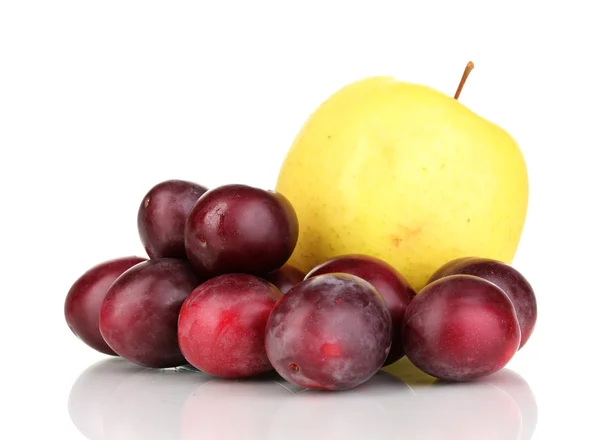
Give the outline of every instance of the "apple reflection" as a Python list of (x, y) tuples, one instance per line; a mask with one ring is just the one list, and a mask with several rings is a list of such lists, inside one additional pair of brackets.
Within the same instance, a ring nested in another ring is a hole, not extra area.
[(69, 399), (69, 412), (75, 426), (90, 440), (183, 439), (262, 440), (327, 439), (361, 440), (383, 436), (390, 438), (406, 438), (451, 439), (530, 440), (537, 421), (537, 407), (533, 393), (524, 379), (507, 369), (479, 381), (461, 384), (443, 384), (412, 377), (416, 381), (405, 380), (410, 376), (381, 371), (366, 383), (352, 390), (341, 392), (317, 392), (296, 387), (274, 374), (251, 380), (231, 381), (217, 379), (196, 371), (142, 369), (120, 359), (109, 359), (94, 365), (83, 372), (72, 387)]

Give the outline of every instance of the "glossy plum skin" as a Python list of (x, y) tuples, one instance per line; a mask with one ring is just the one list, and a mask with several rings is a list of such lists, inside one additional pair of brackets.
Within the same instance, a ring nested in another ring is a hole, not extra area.
[(312, 277), (295, 286), (276, 304), (268, 319), (265, 343), (268, 357), (276, 371), (286, 380), (298, 386), (323, 390), (343, 390), (355, 387), (371, 378), (383, 365), (391, 346), (391, 316), (381, 296), (371, 284), (353, 275), (337, 273)]
[(285, 294), (294, 286), (304, 280), (306, 274), (290, 264), (286, 264), (280, 268), (273, 271), (261, 277), (273, 284), (284, 294)]
[(275, 304), (282, 294), (275, 286), (261, 278), (246, 274), (225, 274), (211, 279), (197, 287), (184, 302), (179, 315), (178, 330), (179, 345), (184, 356), (191, 365), (208, 374), (223, 378), (240, 378), (254, 376), (268, 372), (273, 369), (267, 357), (264, 344), (266, 323), (269, 315)]
[(430, 375), (445, 381), (466, 381), (492, 374), (505, 366), (518, 350), (520, 339), (520, 331), (515, 310), (508, 296), (498, 287), (489, 281), (469, 275), (454, 275), (443, 278), (428, 285), (413, 299), (406, 310), (403, 334), (403, 344), (408, 359), (420, 369)]
[(185, 245), (188, 258), (200, 276), (208, 278), (227, 273), (245, 273), (259, 275), (267, 273), (280, 267), (289, 259), (295, 247), (298, 237), (298, 222), (296, 214), (289, 201), (280, 194), (244, 185), (233, 184), (223, 186), (210, 190), (199, 199), (189, 215), (185, 228)]
[(99, 329), (99, 318), (101, 306), (109, 288), (121, 274), (133, 266), (147, 260), (143, 257), (130, 256), (103, 262), (89, 269), (74, 282), (66, 296), (64, 307), (64, 316), (69, 327), (76, 336), (90, 347), (102, 353), (115, 356), (116, 354), (103, 339)]
[(123, 273), (111, 286), (104, 300), (100, 313), (100, 330), (103, 337), (110, 347), (122, 357), (140, 366), (154, 368), (167, 368), (187, 364), (177, 343), (177, 322), (180, 309), (185, 299), (199, 283), (188, 261), (168, 258), (158, 258), (141, 263)]
[(392, 345), (384, 366), (390, 365), (404, 356), (404, 351), (402, 347), (402, 330), (405, 310), (416, 293), (405, 278), (389, 264), (377, 258), (366, 255), (344, 255), (329, 260), (314, 268), (307, 274), (306, 278), (329, 273), (348, 273), (359, 277), (371, 283), (380, 293), (389, 309), (392, 319)]
[(170, 257), (175, 258), (186, 258), (184, 242), (184, 228), (187, 217), (200, 196), (206, 192), (207, 188), (192, 182), (180, 180), (168, 180), (155, 185), (144, 197), (139, 207), (137, 221), (139, 236), (146, 251), (150, 258)]
[(537, 318), (537, 303), (535, 294), (532, 287), (522, 274), (510, 265), (492, 259), (471, 257), (454, 260), (441, 267), (430, 278), (429, 283), (449, 275), (464, 274), (476, 276), (487, 280), (495, 284), (503, 290), (511, 300), (515, 308), (521, 332), (520, 348), (524, 346), (533, 332)]

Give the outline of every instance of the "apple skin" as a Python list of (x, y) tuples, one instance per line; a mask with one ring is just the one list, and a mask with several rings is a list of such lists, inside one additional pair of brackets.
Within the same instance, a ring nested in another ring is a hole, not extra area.
[(349, 253), (375, 255), (399, 270), (417, 291), (423, 288), (434, 271), (448, 261), (466, 254), (511, 262), (517, 249), (526, 216), (529, 190), (526, 164), (518, 143), (506, 130), (479, 115), (459, 101), (430, 87), (403, 81), (392, 77), (379, 76), (359, 80), (346, 85), (326, 99), (310, 115), (292, 143), (280, 170), (275, 189), (289, 199), (297, 213), (300, 227), (298, 243), (289, 262), (304, 272), (330, 258)]
[(307, 274), (306, 279), (319, 275), (330, 273), (345, 273), (357, 276), (373, 285), (383, 298), (390, 312), (392, 320), (392, 345), (384, 366), (390, 365), (404, 356), (404, 351), (402, 345), (402, 329), (405, 311), (408, 305), (416, 293), (405, 278), (395, 269), (390, 265), (382, 260), (368, 255), (350, 254), (331, 259), (314, 268)]
[(503, 290), (511, 300), (515, 308), (521, 332), (520, 348), (522, 348), (529, 339), (534, 329), (537, 318), (537, 303), (535, 294), (531, 285), (521, 273), (510, 265), (493, 259), (473, 257), (466, 257), (450, 261), (444, 265), (433, 274), (428, 283), (430, 283), (447, 276), (461, 274), (477, 276), (493, 283)]

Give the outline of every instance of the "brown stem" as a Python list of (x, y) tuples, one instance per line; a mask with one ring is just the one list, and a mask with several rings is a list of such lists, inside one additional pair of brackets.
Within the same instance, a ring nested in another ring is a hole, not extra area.
[(464, 85), (471, 71), (472, 71), (474, 67), (474, 63), (471, 61), (469, 61), (466, 66), (459, 84), (453, 99), (458, 99), (460, 95)]

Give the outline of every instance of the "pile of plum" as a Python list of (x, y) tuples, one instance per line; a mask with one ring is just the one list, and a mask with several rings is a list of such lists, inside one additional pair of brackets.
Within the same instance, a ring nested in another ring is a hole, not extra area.
[(342, 255), (322, 263), (305, 274), (287, 263), (298, 241), (298, 219), (290, 202), (282, 194), (244, 185), (226, 185), (209, 190), (190, 181), (170, 180), (157, 184), (144, 196), (138, 211), (138, 231), (149, 258), (127, 257), (103, 262), (89, 269), (71, 287), (65, 301), (65, 319), (75, 335), (92, 348), (148, 368), (168, 368), (188, 365), (213, 376), (232, 379), (250, 377), (276, 371), (281, 377), (301, 387), (325, 390), (348, 390), (370, 379), (379, 369), (405, 357), (423, 371), (443, 381), (465, 381), (488, 375), (504, 367), (530, 337), (537, 317), (537, 304), (531, 285), (515, 268), (499, 261), (473, 256), (450, 261), (437, 271), (418, 295), (399, 271), (372, 255)]

